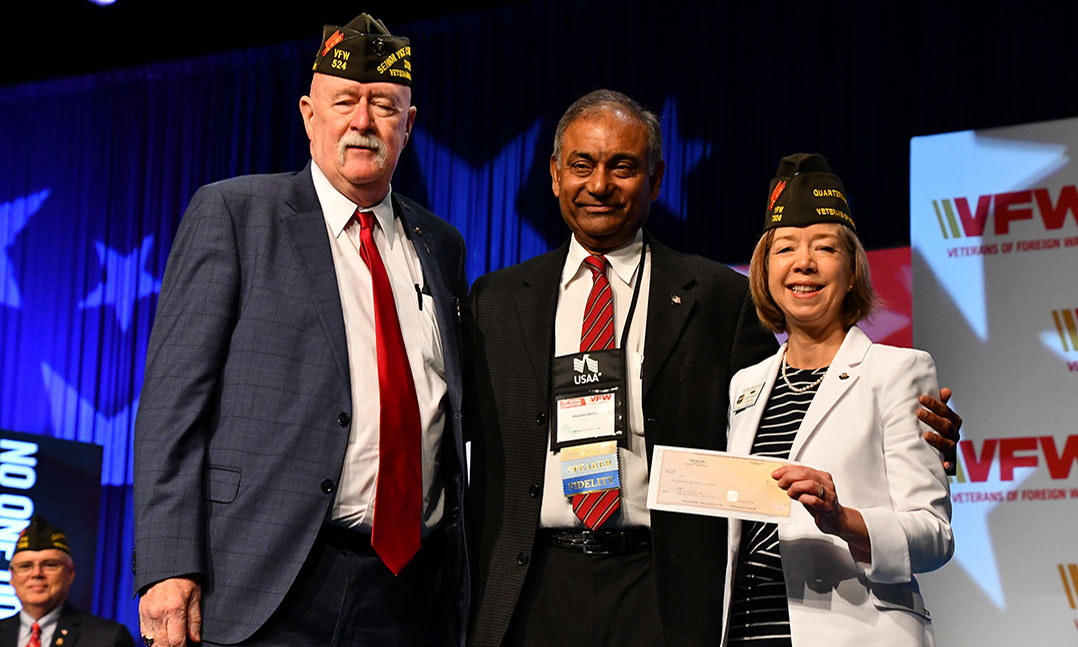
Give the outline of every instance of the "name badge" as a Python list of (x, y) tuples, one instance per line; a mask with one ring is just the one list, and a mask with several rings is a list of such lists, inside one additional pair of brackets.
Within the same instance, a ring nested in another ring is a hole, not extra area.
[(615, 395), (611, 393), (600, 393), (579, 397), (569, 397), (556, 400), (557, 416), (557, 443), (564, 445), (597, 438), (611, 437), (615, 435)]
[(598, 492), (620, 488), (617, 441), (607, 441), (563, 448), (560, 453), (561, 461), (561, 473), (563, 485), (563, 492), (566, 497), (593, 492)]
[(750, 387), (741, 392), (735, 400), (732, 408), (734, 413), (755, 405), (764, 385), (765, 384), (761, 383)]
[(553, 418), (550, 428), (552, 451), (557, 452), (568, 446), (611, 440), (625, 443), (627, 427), (627, 407), (625, 392), (624, 356), (620, 350), (610, 349), (599, 351), (590, 351), (554, 358), (552, 376), (553, 397), (551, 407)]

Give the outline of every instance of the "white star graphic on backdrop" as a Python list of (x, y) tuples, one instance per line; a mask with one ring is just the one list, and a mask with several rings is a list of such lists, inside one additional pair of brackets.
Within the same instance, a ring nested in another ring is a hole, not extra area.
[(663, 156), (666, 161), (668, 171), (672, 161), (677, 161), (677, 166), (683, 170), (681, 174), (665, 173), (658, 200), (682, 221), (687, 217), (687, 208), (685, 204), (687, 193), (683, 187), (687, 175), (704, 157), (710, 154), (712, 143), (705, 139), (687, 139), (682, 137), (678, 117), (676, 97), (669, 97), (664, 104), (661, 121), (664, 137), (664, 145)]
[(0, 291), (0, 304), (15, 308), (21, 308), (21, 299), (18, 287), (15, 281), (10, 260), (5, 249), (10, 246), (31, 217), (37, 212), (50, 193), (49, 188), (5, 203), (0, 203)]
[(1078, 349), (1072, 348), (1068, 350), (1065, 346), (1058, 330), (1052, 329), (1043, 331), (1037, 336), (1043, 346), (1064, 361), (1073, 361), (1078, 360), (1078, 355), (1074, 354)]
[(151, 234), (142, 241), (140, 248), (125, 256), (97, 241), (95, 246), (99, 260), (106, 271), (103, 280), (78, 304), (79, 308), (114, 306), (117, 319), (122, 331), (127, 332), (137, 300), (159, 292), (162, 284), (144, 269), (145, 265), (153, 246), (154, 238)]
[[(979, 245), (994, 240), (971, 236), (957, 239), (942, 237), (932, 202), (957, 197), (968, 197), (976, 205), (979, 196), (992, 194), (1011, 188), (1034, 186), (1043, 178), (1049, 177), (1068, 162), (1067, 147), (1060, 144), (1023, 141), (1019, 147), (1011, 140), (982, 136), (973, 130), (931, 137), (939, 141), (948, 141), (952, 151), (945, 155), (934, 155), (924, 152), (916, 145), (911, 148), (911, 224), (912, 247), (921, 253), (939, 284), (951, 295), (954, 305), (960, 309), (973, 332), (983, 341), (988, 338), (988, 313), (986, 297), (984, 258), (979, 256), (952, 258), (946, 252), (947, 248), (963, 245)], [(955, 160), (962, 160), (962, 172), (955, 171)]]
[(130, 443), (139, 401), (137, 396), (132, 403), (111, 416), (106, 416), (96, 409), (93, 404), (84, 398), (55, 371), (47, 363), (41, 362), (42, 376), (49, 402), (54, 434), (60, 438), (94, 443), (103, 447), (102, 485), (123, 485), (130, 482), (132, 474), (128, 474)]
[[(994, 501), (967, 502), (953, 506), (951, 525), (956, 544), (961, 548), (956, 550), (953, 558), (980, 587), (985, 594), (1002, 610), (1007, 606), (989, 526), (989, 517), (999, 503)], [(961, 482), (951, 479), (951, 495), (953, 499), (967, 493), (1000, 492), (1005, 494), (1018, 489), (1026, 479), (1036, 472), (1036, 468), (1017, 468), (1011, 481), (999, 480), (998, 464), (993, 466), (993, 474), (984, 482)]]

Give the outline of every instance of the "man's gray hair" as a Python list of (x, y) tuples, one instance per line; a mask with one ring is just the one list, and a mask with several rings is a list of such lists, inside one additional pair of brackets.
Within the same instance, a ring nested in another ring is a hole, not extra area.
[(653, 174), (663, 158), (661, 127), (657, 116), (623, 93), (605, 89), (599, 89), (588, 93), (578, 99), (567, 109), (558, 122), (554, 142), (554, 158), (561, 164), (561, 151), (565, 132), (570, 124), (580, 117), (593, 114), (612, 107), (624, 109), (641, 122), (645, 126), (649, 174)]

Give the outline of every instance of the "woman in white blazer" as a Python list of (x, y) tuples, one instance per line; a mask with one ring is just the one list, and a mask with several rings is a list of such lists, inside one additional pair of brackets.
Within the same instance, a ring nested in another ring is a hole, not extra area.
[(777, 469), (772, 475), (793, 500), (789, 522), (778, 526), (731, 520), (726, 590), (724, 645), (932, 645), (931, 619), (913, 574), (940, 568), (953, 554), (948, 483), (938, 452), (925, 442), (916, 415), (918, 395), (938, 393), (934, 363), (928, 353), (874, 344), (854, 324), (869, 313), (876, 300), (869, 281), (867, 260), (854, 228), (842, 184), (819, 155), (800, 154), (783, 158), (771, 186), (764, 234), (756, 248), (750, 268), (750, 284), (762, 323), (790, 337), (774, 357), (739, 372), (731, 382), (728, 450), (733, 453), (779, 456), (798, 463)]

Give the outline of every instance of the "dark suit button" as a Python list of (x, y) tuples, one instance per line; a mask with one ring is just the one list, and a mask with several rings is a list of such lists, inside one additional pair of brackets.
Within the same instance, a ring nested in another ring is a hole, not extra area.
[(333, 481), (329, 479), (325, 479), (320, 483), (320, 487), (323, 492), (328, 494), (333, 492), (335, 488), (335, 485)]
[(540, 412), (536, 414), (536, 424), (541, 425), (546, 424), (546, 416), (544, 412)]
[(517, 563), (520, 565), (527, 565), (529, 558), (527, 553), (522, 552), (517, 555)]
[(347, 413), (341, 412), (337, 418), (337, 422), (340, 427), (347, 427), (350, 423), (350, 417)]
[(529, 492), (532, 497), (539, 497), (541, 490), (540, 485), (534, 484), (529, 487)]

